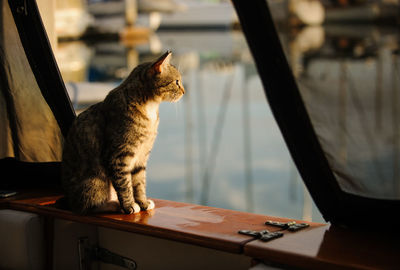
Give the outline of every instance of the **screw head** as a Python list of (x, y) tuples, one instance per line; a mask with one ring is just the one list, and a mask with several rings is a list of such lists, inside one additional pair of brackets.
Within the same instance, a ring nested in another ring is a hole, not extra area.
[(25, 7), (24, 6), (21, 6), (17, 7), (16, 11), (17, 9), (17, 13), (21, 14), (25, 12)]

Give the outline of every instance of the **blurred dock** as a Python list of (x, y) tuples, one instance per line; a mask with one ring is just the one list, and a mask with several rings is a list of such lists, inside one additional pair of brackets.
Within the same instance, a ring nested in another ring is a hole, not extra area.
[[(137, 27), (141, 29), (146, 28), (150, 31), (164, 30), (231, 29), (239, 25), (238, 19), (230, 1), (209, 1), (193, 0), (189, 1), (171, 0), (90, 0), (86, 1), (78, 0), (55, 0), (55, 28), (58, 37), (62, 39), (76, 39), (86, 35), (92, 37), (97, 35), (108, 36), (119, 36), (123, 30), (122, 37), (126, 37), (127, 32), (134, 36), (138, 33), (131, 29), (127, 30), (125, 28)], [(282, 0), (268, 0), (272, 15), (277, 24), (288, 26), (317, 25), (337, 23), (385, 23), (399, 22), (399, 2), (394, 0)], [(52, 2), (52, 0), (38, 0), (44, 2)], [(143, 31), (139, 31), (141, 39)]]

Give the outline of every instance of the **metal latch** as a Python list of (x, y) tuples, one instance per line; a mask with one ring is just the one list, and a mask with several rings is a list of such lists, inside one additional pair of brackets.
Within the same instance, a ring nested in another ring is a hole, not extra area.
[(258, 231), (246, 230), (242, 230), (238, 231), (239, 234), (243, 234), (246, 235), (251, 236), (265, 242), (274, 239), (281, 237), (284, 235), (282, 232), (270, 232), (267, 230)]
[(119, 266), (124, 268), (133, 270), (137, 268), (137, 265), (135, 261), (129, 258), (124, 257), (114, 253), (104, 248), (94, 245), (95, 246), (90, 245), (89, 240), (87, 237), (80, 238), (78, 243), (80, 266), (79, 270), (86, 270), (91, 269), (91, 265), (92, 261), (98, 261)]
[(284, 230), (295, 231), (301, 230), (301, 229), (309, 227), (309, 224), (305, 223), (297, 223), (294, 221), (289, 222), (285, 223), (284, 222), (272, 221), (270, 220), (265, 222), (265, 225), (268, 225), (278, 227), (284, 229)]
[[(248, 230), (239, 230), (238, 233), (241, 234), (251, 236), (254, 238), (259, 239), (263, 241), (269, 241), (283, 236), (285, 234), (284, 233), (280, 231), (270, 232), (267, 230), (258, 231)], [(297, 223), (294, 221), (289, 222), (285, 223), (281, 222), (269, 220), (265, 222), (265, 225), (268, 225), (281, 228), (282, 230), (295, 231), (301, 230), (301, 229), (309, 227), (309, 224), (303, 223)]]

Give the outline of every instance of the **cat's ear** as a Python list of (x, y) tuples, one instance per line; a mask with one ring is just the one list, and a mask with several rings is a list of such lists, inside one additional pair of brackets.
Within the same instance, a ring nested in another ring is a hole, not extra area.
[(172, 54), (172, 52), (170, 51), (168, 51), (165, 53), (158, 59), (152, 64), (151, 69), (151, 73), (155, 74), (159, 74), (162, 73), (163, 69), (164, 69), (169, 65)]

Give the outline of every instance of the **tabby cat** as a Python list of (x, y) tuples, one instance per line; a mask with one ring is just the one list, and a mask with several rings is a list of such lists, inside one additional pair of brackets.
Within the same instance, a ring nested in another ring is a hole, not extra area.
[(185, 92), (181, 80), (181, 75), (175, 67), (170, 64), (171, 52), (168, 51), (153, 63), (145, 63), (138, 66), (134, 69), (123, 83), (110, 92), (102, 102), (93, 105), (79, 115), (72, 125), (64, 144), (62, 166), (62, 184), (66, 195), (66, 199), (71, 210), (83, 214), (87, 213), (113, 211), (122, 211), (126, 213), (133, 213), (154, 208), (154, 202), (148, 199), (146, 195), (146, 164), (156, 136), (159, 122), (159, 104), (163, 101), (177, 102)]

